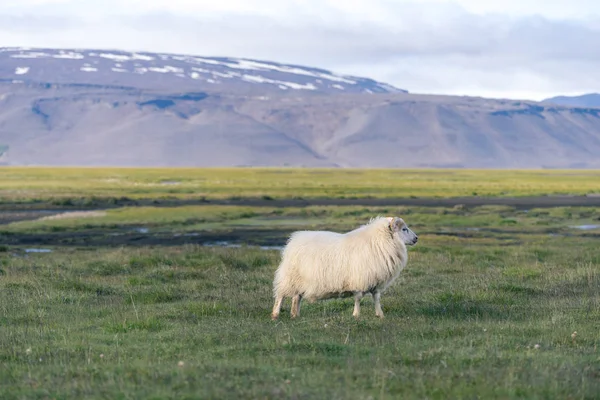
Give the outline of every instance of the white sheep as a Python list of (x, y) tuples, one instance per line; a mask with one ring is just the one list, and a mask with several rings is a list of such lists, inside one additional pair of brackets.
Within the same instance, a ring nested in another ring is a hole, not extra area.
[(300, 303), (303, 298), (312, 303), (317, 300), (353, 296), (355, 301), (353, 315), (357, 319), (360, 313), (360, 301), (365, 294), (372, 294), (375, 305), (375, 313), (380, 319), (384, 317), (380, 302), (381, 293), (394, 281), (408, 262), (407, 245), (416, 245), (418, 237), (406, 224), (402, 218), (394, 217), (376, 217), (367, 224), (344, 234), (328, 231), (299, 231), (292, 233), (282, 252), (282, 260), (275, 274), (273, 291), (275, 300), (271, 316), (273, 320), (278, 319), (284, 297), (292, 297), (292, 304), (290, 312), (291, 318), (299, 316)]

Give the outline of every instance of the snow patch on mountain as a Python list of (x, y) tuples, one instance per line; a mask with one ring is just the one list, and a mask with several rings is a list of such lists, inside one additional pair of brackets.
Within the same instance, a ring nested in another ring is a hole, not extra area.
[(97, 72), (98, 70), (97, 68), (93, 67), (92, 66), (88, 64), (84, 64), (80, 69), (80, 71), (87, 72)]

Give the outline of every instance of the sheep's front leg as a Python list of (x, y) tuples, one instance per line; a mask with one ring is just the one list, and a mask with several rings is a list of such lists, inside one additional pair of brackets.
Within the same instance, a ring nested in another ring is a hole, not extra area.
[(292, 297), (291, 314), (291, 318), (295, 318), (299, 316), (300, 309), (300, 305), (302, 297), (301, 295), (296, 295)]
[(374, 302), (375, 306), (375, 313), (377, 317), (384, 318), (384, 316), (383, 312), (381, 308), (380, 300), (381, 296), (381, 292), (377, 290), (372, 293), (373, 295)]
[(355, 304), (354, 305), (353, 316), (356, 318), (358, 318), (360, 314), (360, 302), (363, 296), (363, 293), (361, 292), (355, 292), (354, 295)]

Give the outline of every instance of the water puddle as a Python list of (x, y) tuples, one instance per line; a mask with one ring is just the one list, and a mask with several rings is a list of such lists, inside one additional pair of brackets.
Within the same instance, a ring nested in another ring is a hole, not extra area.
[(589, 230), (600, 229), (600, 225), (596, 224), (592, 224), (594, 225), (586, 225), (570, 226), (570, 228), (574, 229), (585, 230)]
[[(218, 247), (237, 248), (241, 248), (242, 246), (241, 244), (229, 243), (231, 242), (223, 241), (219, 241), (217, 242), (208, 242), (204, 244), (204, 246), (211, 247)], [(268, 246), (264, 245), (266, 246), (257, 246), (262, 250), (280, 250), (284, 247), (282, 246)]]
[(25, 252), (28, 253), (49, 253), (53, 251), (49, 249), (29, 248), (31, 249), (25, 249)]
[(218, 241), (216, 242), (207, 242), (203, 244), (204, 246), (211, 247), (222, 247), (235, 248), (239, 248), (243, 246), (240, 244), (235, 244), (225, 241)]
[(263, 250), (282, 250), (283, 248), (283, 246), (261, 246), (259, 247)]

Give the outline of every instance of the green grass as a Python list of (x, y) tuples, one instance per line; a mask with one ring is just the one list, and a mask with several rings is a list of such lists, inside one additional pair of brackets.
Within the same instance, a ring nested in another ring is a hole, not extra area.
[(374, 318), (371, 298), (364, 299), (361, 320), (352, 319), (352, 300), (334, 300), (302, 305), (300, 319), (290, 321), (287, 302), (279, 322), (270, 321), (271, 284), (279, 253), (251, 248), (228, 249), (191, 246), (144, 248), (98, 248), (56, 247), (53, 253), (24, 255), (10, 245), (0, 256), (0, 398), (330, 398), (334, 399), (399, 398), (540, 398), (595, 398), (600, 390), (600, 362), (598, 324), (600, 316), (600, 259), (597, 255), (597, 238), (526, 236), (513, 246), (493, 237), (484, 241), (421, 235), (419, 245), (411, 249), (409, 266), (382, 299), (386, 319)]
[[(284, 315), (280, 323), (269, 322), (270, 282), (277, 254), (252, 250), (206, 250), (194, 247), (165, 250), (135, 250), (67, 251), (10, 261), (3, 266), (1, 358), (9, 372), (1, 374), (4, 396), (32, 396), (163, 397), (195, 396), (199, 398), (252, 398), (282, 394), (339, 398), (404, 397), (539, 397), (592, 396), (599, 387), (594, 375), (599, 372), (597, 345), (598, 292), (599, 278), (596, 265), (590, 263), (591, 243), (570, 243), (568, 254), (554, 252), (539, 266), (535, 249), (474, 248), (463, 242), (470, 251), (430, 249), (412, 252), (411, 268), (384, 298), (386, 321), (374, 319), (367, 300), (361, 321), (352, 320), (350, 303), (342, 300), (304, 305), (299, 321), (291, 321)], [(500, 250), (499, 265), (490, 266), (490, 257)], [(570, 336), (573, 331), (579, 332), (574, 342)]]
[(56, 168), (4, 167), (0, 170), (0, 199), (4, 202), (43, 202), (58, 205), (73, 205), (88, 206), (97, 204), (116, 203), (128, 199), (160, 199), (167, 198), (190, 199), (255, 198), (271, 199), (306, 198), (359, 198), (370, 197), (385, 198), (478, 196), (525, 196), (559, 194), (580, 194), (600, 193), (600, 172), (584, 170), (579, 171), (545, 170), (522, 171), (484, 170), (387, 170), (325, 169), (223, 168), (212, 169), (190, 168)]

